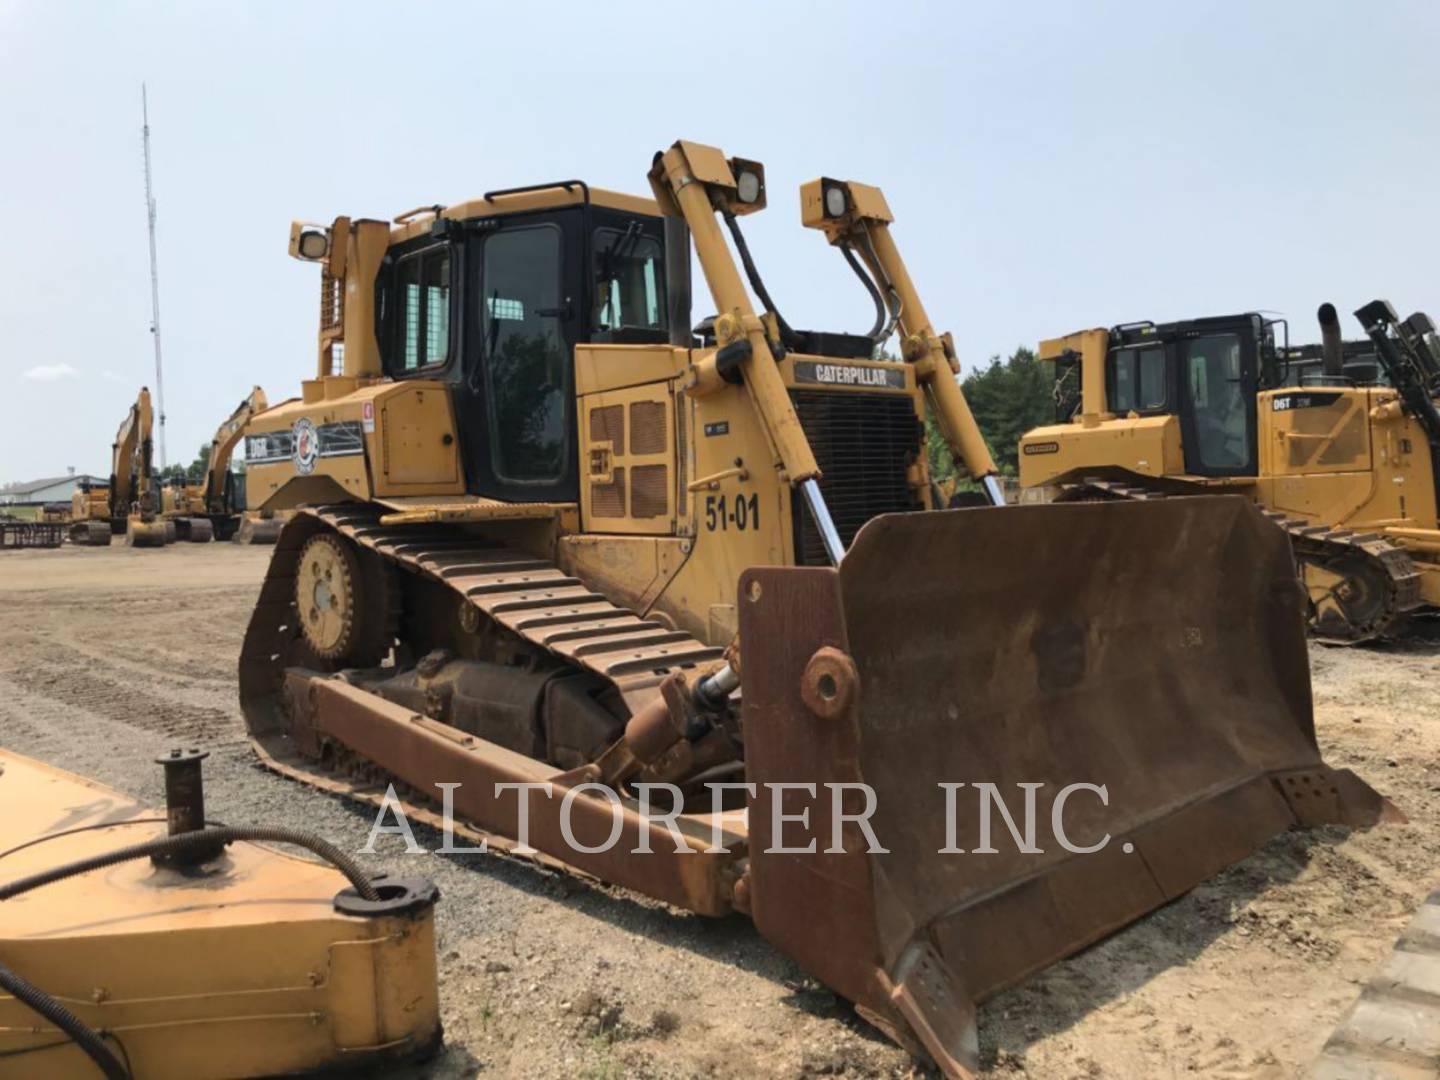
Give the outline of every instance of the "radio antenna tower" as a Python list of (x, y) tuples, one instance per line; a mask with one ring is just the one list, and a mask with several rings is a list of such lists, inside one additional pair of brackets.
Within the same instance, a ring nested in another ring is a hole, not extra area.
[(165, 432), (165, 414), (163, 388), (161, 332), (156, 243), (156, 202), (153, 194), (150, 143), (150, 130), (148, 122), (148, 101), (146, 87), (142, 82), (142, 137), (144, 154), (145, 188), (148, 223), (150, 270), (152, 301), (152, 319), (150, 328), (154, 341), (156, 398), (158, 409), (158, 451), (159, 469), (164, 470), (166, 463)]

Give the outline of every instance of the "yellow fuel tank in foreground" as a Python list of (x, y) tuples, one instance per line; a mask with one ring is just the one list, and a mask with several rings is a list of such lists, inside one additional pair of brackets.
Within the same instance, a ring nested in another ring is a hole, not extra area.
[[(236, 843), (217, 858), (183, 871), (159, 868), (145, 858), (62, 880), (0, 902), (0, 963), (63, 1003), (101, 1036), (136, 1078), (187, 1078), (265, 1076), (363, 1068), (384, 1060), (424, 1056), (440, 1041), (432, 902), (395, 915), (341, 915), (333, 903), (348, 881), (331, 866), (250, 843)], [(165, 816), (98, 784), (21, 756), (0, 750), (0, 884), (166, 834)], [(68, 1039), (18, 1000), (0, 993), (0, 1077), (94, 1078), (97, 1068)]]

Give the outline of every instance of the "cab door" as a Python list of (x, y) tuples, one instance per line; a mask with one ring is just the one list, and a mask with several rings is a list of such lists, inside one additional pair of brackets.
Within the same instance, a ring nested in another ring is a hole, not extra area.
[(576, 502), (578, 494), (573, 354), (580, 334), (581, 292), (581, 237), (578, 212), (558, 212), (502, 218), (466, 240), (467, 307), (465, 361), (456, 401), (467, 467), (467, 489), (476, 494), (519, 502)]
[(1255, 400), (1258, 389), (1257, 359), (1254, 335), (1239, 327), (1196, 330), (1175, 340), (1182, 407), (1182, 434), (1186, 472), (1201, 476), (1253, 476), (1257, 473)]

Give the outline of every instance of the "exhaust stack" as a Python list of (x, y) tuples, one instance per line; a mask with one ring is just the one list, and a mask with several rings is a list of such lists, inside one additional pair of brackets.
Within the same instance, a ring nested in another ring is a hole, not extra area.
[(1333, 304), (1327, 302), (1321, 304), (1317, 312), (1322, 334), (1322, 370), (1325, 377), (1343, 377), (1343, 352), (1341, 330), (1336, 309)]

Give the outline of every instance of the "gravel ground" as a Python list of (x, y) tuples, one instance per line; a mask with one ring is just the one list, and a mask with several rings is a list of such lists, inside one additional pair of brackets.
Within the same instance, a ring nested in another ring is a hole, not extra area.
[[(1279, 836), (1261, 852), (1121, 933), (986, 1003), (980, 1015), (984, 1059), (989, 1077), (1222, 1076), (1267, 1080), (1293, 1076), (1313, 1056), (1440, 871), (1440, 632), (1394, 646), (1311, 650), (1320, 738), (1330, 764), (1354, 768), (1402, 806), (1412, 823), (1358, 834), (1335, 828)], [(440, 885), (439, 943), (447, 1046), (439, 1059), (403, 1075), (450, 1078), (479, 1074), (569, 1077), (915, 1076), (925, 1072), (765, 943), (742, 918), (712, 921), (495, 856), (406, 856), (397, 837), (384, 839), (374, 868), (426, 873)], [(52, 762), (156, 803), (164, 801), (154, 755), (179, 743), (207, 747), (207, 799), (211, 815), (230, 822), (300, 822), (352, 850), (366, 842), (370, 814), (256, 767), (246, 742), (234, 692), (235, 657), (270, 552), (217, 543), (147, 551), (122, 548), (5, 553), (0, 559), (0, 745)], [(420, 843), (438, 847), (439, 838), (420, 827)]]

